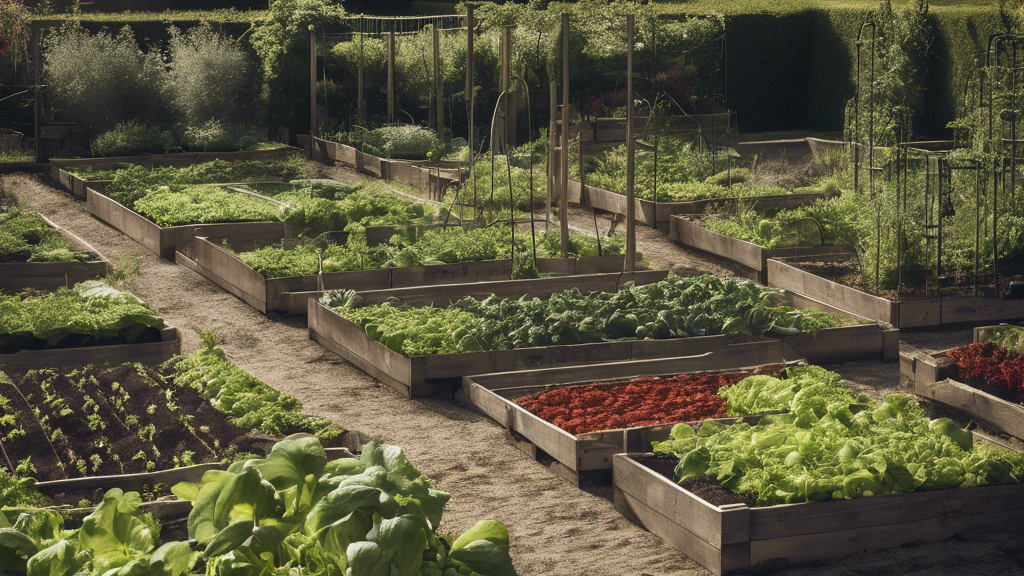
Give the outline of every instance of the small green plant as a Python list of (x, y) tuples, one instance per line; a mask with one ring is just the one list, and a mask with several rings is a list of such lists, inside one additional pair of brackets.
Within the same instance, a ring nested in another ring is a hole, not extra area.
[(115, 283), (123, 283), (130, 279), (141, 275), (142, 259), (127, 253), (122, 253), (115, 256), (112, 263), (112, 268), (107, 277), (108, 281)]
[(101, 133), (92, 143), (92, 152), (94, 156), (102, 157), (111, 156), (131, 156), (152, 153), (162, 153), (166, 152), (174, 147), (174, 138), (170, 131), (163, 130), (157, 126), (141, 123), (134, 120), (130, 120), (118, 124), (111, 130)]

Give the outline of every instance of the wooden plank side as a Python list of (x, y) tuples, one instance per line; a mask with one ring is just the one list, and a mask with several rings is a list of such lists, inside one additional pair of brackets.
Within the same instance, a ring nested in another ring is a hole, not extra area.
[(875, 526), (870, 529), (856, 528), (823, 533), (752, 541), (750, 545), (751, 564), (783, 559), (793, 563), (839, 558), (864, 551), (888, 548), (904, 544), (942, 541), (961, 533), (994, 531), (1021, 532), (1020, 509), (983, 514), (966, 514), (959, 516), (953, 515), (916, 521), (897, 522)]
[(884, 336), (882, 328), (877, 325), (861, 325), (820, 330), (816, 335), (804, 334), (786, 338), (782, 340), (798, 354), (811, 362), (836, 362), (867, 358), (889, 358), (891, 354), (886, 349), (887, 344), (891, 349), (892, 342)]
[(856, 499), (785, 505), (751, 509), (750, 536), (752, 540), (768, 540), (814, 534), (861, 529), (865, 532), (870, 528), (903, 522), (936, 521), (946, 518), (1024, 509), (1024, 485), (972, 487), (911, 493), (887, 494)]
[(624, 259), (622, 254), (617, 256), (600, 256), (584, 257), (578, 258), (575, 262), (575, 269), (574, 273), (580, 275), (586, 275), (604, 273), (613, 273), (623, 269)]
[(180, 340), (175, 329), (173, 331), (173, 338), (158, 342), (44, 350), (25, 350), (11, 354), (0, 354), (0, 368), (13, 372), (19, 372), (35, 369), (59, 366), (64, 367), (78, 367), (90, 364), (108, 362), (115, 364), (137, 362), (148, 365), (157, 365), (166, 361), (180, 353)]
[(130, 238), (158, 255), (162, 255), (164, 248), (161, 244), (161, 230), (157, 225), (112, 199), (88, 188), (87, 193), (87, 208), (91, 214), (118, 230)]
[(712, 505), (673, 482), (632, 459), (631, 454), (618, 454), (614, 456), (613, 471), (613, 483), (626, 495), (632, 497), (636, 501), (656, 509), (675, 525), (687, 530), (712, 547), (719, 549), (725, 544), (744, 542), (749, 540), (749, 529), (744, 529), (741, 522), (735, 529), (728, 532), (723, 530), (723, 514), (719, 507)]
[(585, 344), (524, 348), (492, 352), (492, 363), (489, 372), (502, 372), (563, 365), (599, 363), (613, 361), (630, 360), (632, 347), (631, 342), (601, 342)]
[(91, 262), (30, 262), (0, 263), (0, 289), (10, 292), (19, 292), (27, 288), (32, 288), (50, 290), (66, 286), (72, 286), (81, 281), (98, 278), (106, 275), (110, 266), (104, 259)]
[(915, 394), (936, 401), (972, 418), (990, 425), (1017, 438), (1024, 439), (1024, 406), (1004, 400), (978, 389), (951, 379), (926, 381), (922, 378), (915, 380)]
[(453, 284), (471, 282), (481, 282), (494, 281), (511, 277), (511, 262), (507, 260), (492, 260), (487, 261), (412, 267), (392, 268), (391, 273), (391, 287), (395, 288), (428, 285)]
[[(204, 238), (196, 237), (194, 241), (194, 252), (191, 259), (202, 268), (213, 272), (220, 278), (226, 280), (229, 285), (251, 298), (264, 303), (264, 312), (268, 296), (267, 280), (260, 274), (246, 264), (230, 251)], [(228, 286), (222, 286), (227, 290), (232, 291)]]
[(897, 325), (896, 304), (884, 298), (877, 297), (847, 286), (822, 278), (779, 260), (769, 259), (767, 263), (768, 271), (768, 285), (806, 296), (837, 308), (871, 319)]
[(767, 255), (764, 249), (760, 246), (714, 232), (684, 217), (672, 216), (670, 230), (670, 239), (684, 246), (701, 250), (759, 271), (764, 270)]

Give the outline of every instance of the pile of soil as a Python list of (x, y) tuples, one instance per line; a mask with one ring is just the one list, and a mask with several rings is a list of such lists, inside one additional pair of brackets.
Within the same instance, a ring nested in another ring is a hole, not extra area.
[(6, 401), (3, 413), (14, 417), (0, 420), (0, 439), (13, 466), (28, 459), (33, 469), (30, 475), (40, 481), (90, 476), (128, 474), (167, 469), (192, 464), (217, 462), (241, 453), (266, 454), (267, 438), (248, 434), (191, 388), (179, 387), (152, 368), (127, 364), (119, 366), (68, 371), (44, 370), (32, 371), (14, 379), (13, 385), (0, 383), (0, 406)]

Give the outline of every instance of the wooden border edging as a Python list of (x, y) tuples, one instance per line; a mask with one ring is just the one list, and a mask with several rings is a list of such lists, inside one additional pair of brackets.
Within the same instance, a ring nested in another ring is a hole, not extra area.
[[(235, 253), (217, 243), (225, 240), (232, 248), (241, 249), (248, 243), (267, 245), (280, 241), (280, 237), (248, 238), (220, 238), (197, 236), (193, 240), (193, 251), (190, 257), (178, 251), (175, 256), (176, 262), (182, 264), (205, 277), (261, 312), (277, 312), (304, 314), (308, 312), (307, 300), (320, 298), (324, 293), (318, 289), (317, 275), (296, 276), (267, 279), (243, 262)], [(323, 273), (323, 284), (326, 290), (347, 289), (362, 291), (507, 280), (511, 273), (511, 260), (490, 260), (488, 261)], [(623, 268), (623, 256), (606, 256), (575, 259), (538, 259), (537, 266), (540, 273), (577, 274), (609, 273)], [(202, 228), (196, 233), (206, 234), (207, 230)]]
[[(201, 482), (204, 474), (211, 470), (227, 470), (228, 464), (223, 463), (209, 463), (150, 472), (132, 474), (85, 477), (36, 483), (33, 487), (45, 494), (56, 494), (63, 490), (85, 489), (104, 490), (119, 488), (126, 492), (132, 491), (143, 492), (146, 486), (152, 486), (158, 483), (171, 487), (180, 482)], [(187, 516), (191, 512), (192, 506), (191, 502), (172, 497), (165, 498), (143, 503), (139, 509), (139, 513), (150, 512), (156, 517), (166, 518)], [(344, 458), (356, 458), (347, 448), (325, 448), (328, 461)], [(77, 508), (69, 510), (62, 507), (53, 507), (52, 509), (64, 511), (73, 518), (79, 519), (92, 513), (96, 508)]]
[(0, 354), (0, 369), (17, 372), (50, 367), (76, 367), (107, 362), (117, 364), (136, 362), (148, 365), (158, 365), (180, 353), (181, 343), (177, 328), (167, 327), (161, 330), (161, 340), (156, 342), (38, 350), (24, 350), (11, 354)]
[[(612, 469), (612, 455), (622, 452), (649, 449), (651, 440), (667, 440), (673, 424), (612, 429), (590, 433), (574, 435), (548, 422), (519, 406), (514, 400), (519, 397), (565, 387), (616, 382), (644, 376), (667, 376), (685, 373), (740, 372), (765, 364), (783, 364), (794, 358), (785, 358), (784, 347), (778, 340), (734, 345), (722, 350), (686, 357), (561, 367), (468, 376), (463, 377), (455, 396), (490, 417), (509, 431), (521, 435), (535, 447), (554, 458), (561, 466), (558, 474), (578, 484), (581, 472)], [(735, 422), (738, 418), (715, 418), (724, 423)]]
[(90, 245), (69, 231), (59, 226), (41, 214), (39, 214), (46, 224), (62, 234), (68, 241), (72, 251), (92, 254), (96, 257), (88, 262), (20, 262), (0, 263), (0, 289), (15, 292), (30, 288), (49, 290), (65, 286), (71, 286), (82, 281), (105, 276), (111, 268), (111, 263)]
[[(791, 208), (801, 206), (825, 197), (825, 193), (795, 193), (750, 198), (730, 197), (678, 202), (655, 202), (639, 198), (635, 199), (635, 207), (636, 221), (655, 228), (657, 224), (668, 223), (673, 216), (685, 214), (701, 214), (709, 207), (742, 201), (759, 208)], [(578, 180), (569, 180), (569, 201), (589, 208), (602, 210), (616, 214), (624, 215), (626, 208), (625, 195), (586, 184), (584, 193)]]
[[(446, 354), (406, 357), (369, 338), (364, 331), (314, 299), (308, 299), (308, 325), (311, 338), (381, 381), (410, 397), (415, 397), (448, 390), (453, 380), (469, 375), (549, 367), (686, 356), (721, 350), (739, 341), (723, 335), (659, 340), (630, 340), (458, 354)], [(664, 279), (666, 271), (642, 272), (434, 286), (360, 292), (366, 304), (379, 304), (390, 298), (397, 298), (412, 306), (444, 306), (463, 297), (485, 298), (491, 295), (506, 296), (526, 294), (543, 298), (573, 286), (584, 292), (594, 291), (615, 292), (628, 280), (647, 285)], [(820, 362), (841, 361), (870, 357), (894, 360), (898, 358), (898, 330), (887, 329), (877, 324), (862, 324), (822, 330), (815, 335), (803, 334), (783, 339), (763, 339), (758, 341), (779, 340), (792, 351), (783, 356)], [(808, 299), (793, 298), (790, 302), (795, 305), (831, 309)]]
[(912, 299), (896, 301), (872, 295), (860, 290), (813, 274), (790, 264), (802, 258), (788, 258), (784, 260), (769, 258), (768, 263), (768, 285), (810, 297), (840, 309), (871, 319), (887, 323), (899, 328), (911, 328), (958, 324), (974, 324), (1013, 320), (1024, 318), (1024, 299), (1012, 300), (993, 298), (953, 297)]
[(51, 159), (49, 165), (50, 177), (62, 187), (80, 197), (85, 197), (87, 188), (92, 188), (101, 192), (110, 181), (94, 180), (86, 180), (65, 169), (87, 167), (106, 169), (119, 164), (140, 165), (148, 169), (156, 167), (187, 167), (199, 163), (204, 163), (216, 160), (235, 161), (264, 160), (283, 160), (291, 154), (303, 152), (300, 148), (287, 146), (266, 150), (221, 152), (187, 152), (117, 157), (60, 159)]
[(202, 229), (209, 233), (215, 233), (219, 236), (256, 239), (271, 236), (286, 237), (288, 230), (284, 222), (258, 222), (194, 224), (162, 228), (143, 216), (112, 199), (90, 188), (87, 191), (87, 210), (96, 217), (163, 258), (173, 262), (175, 251), (179, 251), (190, 257), (193, 252), (193, 238), (197, 229)]
[(739, 264), (753, 271), (755, 280), (764, 285), (768, 284), (768, 261), (771, 258), (844, 254), (850, 254), (846, 247), (832, 246), (806, 246), (768, 249), (759, 245), (715, 232), (683, 216), (673, 215), (670, 222), (669, 239), (686, 247), (696, 249)]
[(1024, 508), (1024, 485), (991, 486), (881, 495), (853, 499), (752, 508), (744, 504), (714, 506), (634, 459), (650, 454), (626, 453), (613, 456), (613, 494), (615, 507), (626, 517), (662, 538), (717, 576), (760, 566), (781, 566), (820, 560), (832, 560), (863, 551), (893, 547), (909, 543), (941, 541), (965, 531), (1021, 531), (1019, 518)]
[[(901, 378), (913, 382), (915, 394), (943, 405), (972, 419), (983, 423), (1019, 439), (1024, 439), (1024, 406), (998, 397), (952, 378), (953, 371), (946, 356), (948, 350), (930, 354), (917, 354), (901, 353)], [(981, 332), (990, 326), (975, 328), (975, 342), (985, 341), (981, 338)]]

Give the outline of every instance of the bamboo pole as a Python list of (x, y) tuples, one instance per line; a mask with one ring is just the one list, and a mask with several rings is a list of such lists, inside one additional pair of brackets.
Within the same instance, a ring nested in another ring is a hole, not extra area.
[(318, 136), (317, 125), (317, 97), (316, 93), (317, 87), (317, 45), (315, 29), (313, 25), (309, 25), (310, 43), (310, 140), (309, 157), (313, 158), (315, 147), (314, 139)]
[(635, 150), (633, 80), (634, 39), (634, 15), (630, 13), (627, 17), (627, 127), (626, 131), (627, 149), (626, 200), (626, 245), (624, 263), (624, 271), (633, 271), (635, 267), (636, 240), (635, 235), (635, 195), (634, 191), (635, 177)]
[(387, 53), (387, 119), (388, 123), (393, 123), (395, 118), (394, 99), (394, 72), (395, 50), (395, 37), (394, 22), (392, 21), (388, 32)]
[(569, 19), (568, 13), (562, 13), (562, 88), (561, 143), (559, 158), (559, 164), (561, 172), (559, 207), (561, 258), (568, 258), (568, 203), (567, 199), (568, 191), (568, 172), (569, 106)]

